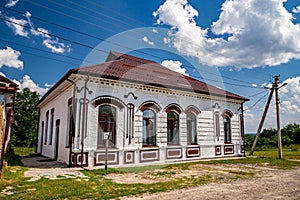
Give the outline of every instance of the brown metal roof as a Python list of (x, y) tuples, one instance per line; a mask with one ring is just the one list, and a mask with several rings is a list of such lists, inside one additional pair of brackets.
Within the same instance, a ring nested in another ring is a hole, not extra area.
[(193, 91), (197, 93), (209, 94), (213, 95), (220, 96), (247, 101), (248, 99), (205, 83), (185, 75), (178, 73), (167, 68), (159, 64), (152, 61), (116, 52), (111, 52), (106, 61), (103, 63), (85, 67), (78, 69), (78, 73), (89, 74), (100, 77), (131, 82), (135, 82), (147, 85), (151, 85), (156, 86), (167, 88), (176, 89), (187, 91)]
[(11, 81), (5, 77), (1, 75), (0, 76), (0, 91), (3, 92), (15, 92), (18, 88), (18, 84), (15, 83)]

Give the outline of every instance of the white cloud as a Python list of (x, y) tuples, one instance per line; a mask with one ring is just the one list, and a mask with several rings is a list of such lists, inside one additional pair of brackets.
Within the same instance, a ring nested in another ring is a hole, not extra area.
[(300, 33), (300, 25), (292, 22), (293, 18), (292, 14), (287, 11), (283, 5), (286, 0), (278, 0), (274, 1), (266, 0), (246, 0), (242, 1), (234, 0), (226, 0), (222, 6), (220, 15), (218, 20), (212, 23), (210, 29), (214, 36), (210, 38), (208, 34), (209, 28), (204, 29), (196, 24), (195, 17), (198, 17), (198, 11), (188, 4), (188, 0), (166, 0), (152, 15), (157, 18), (157, 24), (164, 24), (169, 26), (171, 35), (170, 38), (174, 47), (182, 54), (198, 58), (200, 63), (212, 66), (234, 66), (238, 68), (246, 67), (250, 68), (262, 66), (273, 66), (288, 62), (292, 59), (300, 59), (300, 44), (298, 40)]
[(23, 69), (23, 61), (21, 61), (20, 62), (19, 57), (21, 54), (20, 52), (15, 50), (10, 47), (6, 47), (6, 49), (0, 49), (0, 68), (2, 68), (2, 66), (5, 66), (14, 68), (19, 69)]
[[(24, 36), (25, 37), (34, 36), (43, 38), (43, 42), (42, 44), (47, 48), (51, 50), (51, 52), (57, 53), (61, 53), (62, 54), (66, 52), (70, 52), (71, 50), (71, 45), (63, 44), (65, 43), (60, 42), (58, 38), (53, 38), (49, 35), (50, 33), (49, 31), (45, 29), (40, 27), (36, 28), (31, 20), (31, 13), (27, 11), (23, 16), (28, 20), (20, 19), (16, 19), (13, 17), (5, 17), (9, 20), (15, 23), (11, 23), (7, 22), (5, 23), (13, 30), (16, 35)], [(23, 26), (24, 26), (28, 24), (30, 28), (30, 32), (25, 30)]]
[(11, 28), (15, 35), (23, 36), (24, 37), (28, 37), (29, 32), (25, 30), (24, 26), (28, 24), (28, 22), (26, 20), (22, 19), (17, 19), (13, 17), (7, 17), (8, 22), (7, 20), (6, 22), (7, 26)]
[(144, 36), (142, 39), (144, 42), (152, 46), (154, 46), (154, 42), (150, 41), (147, 36)]
[(153, 27), (152, 32), (154, 33), (158, 33), (157, 29), (154, 29)]
[(163, 60), (165, 61), (162, 61), (161, 65), (162, 65), (167, 68), (169, 69), (177, 72), (188, 76), (187, 72), (186, 74), (186, 70), (185, 68), (181, 68), (182, 64), (180, 61), (167, 60)]
[(41, 87), (33, 81), (29, 75), (25, 75), (21, 81), (13, 80), (15, 83), (19, 85), (20, 90), (23, 90), (25, 88), (29, 88), (32, 92), (36, 92), (38, 93), (42, 96), (43, 95), (47, 92), (49, 88), (45, 87), (46, 88), (42, 87)]
[(171, 40), (170, 38), (165, 37), (164, 36), (163, 41), (165, 44), (169, 44)]
[(16, 5), (19, 1), (20, 0), (10, 0), (6, 3), (5, 7), (12, 7)]
[(52, 40), (54, 39), (46, 39), (43, 41), (43, 45), (50, 49), (51, 51), (55, 53), (59, 53), (70, 52), (71, 50), (70, 45), (65, 45), (64, 43), (58, 42), (60, 41), (56, 38), (56, 39)]
[(258, 85), (256, 84), (251, 84), (252, 87), (258, 87)]
[(292, 12), (295, 13), (300, 13), (300, 5), (298, 6), (294, 8), (293, 8)]
[(283, 112), (289, 114), (298, 113), (299, 115), (300, 111), (300, 95), (299, 97), (300, 91), (300, 76), (296, 77), (289, 78), (283, 81), (283, 83), (287, 83), (287, 85), (279, 89), (279, 94), (281, 101), (281, 107)]

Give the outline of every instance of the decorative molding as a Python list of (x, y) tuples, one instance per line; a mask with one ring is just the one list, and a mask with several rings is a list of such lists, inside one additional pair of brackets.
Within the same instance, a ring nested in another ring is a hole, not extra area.
[(96, 107), (103, 104), (115, 105), (116, 106), (120, 109), (123, 109), (126, 105), (123, 101), (116, 97), (115, 97), (108, 95), (103, 95), (105, 96), (101, 96), (94, 98), (96, 99), (91, 100), (91, 101), (94, 105)]
[(173, 103), (171, 104), (170, 104), (167, 106), (166, 106), (165, 110), (167, 113), (171, 111), (175, 111), (179, 114), (182, 114), (180, 113), (184, 110), (177, 104)]
[(222, 155), (221, 145), (217, 145), (219, 146), (215, 146), (215, 155), (217, 156)]
[[(136, 90), (142, 90), (165, 94), (170, 94), (178, 96), (193, 97), (191, 98), (203, 99), (212, 100), (222, 102), (228, 102), (241, 104), (242, 100), (227, 98), (229, 97), (224, 97), (214, 96), (209, 94), (195, 93), (187, 91), (180, 90), (174, 89), (170, 90), (170, 88), (162, 88), (157, 86), (149, 85), (144, 85), (136, 83), (132, 83), (119, 80), (118, 81), (109, 79), (94, 77), (90, 77), (90, 80), (92, 80), (96, 83), (97, 83), (108, 86), (121, 87), (132, 88)], [(83, 80), (83, 78), (79, 79), (77, 80)]]
[(234, 154), (234, 145), (224, 145), (224, 155), (233, 154)]
[(222, 117), (229, 116), (227, 117), (232, 118), (233, 114), (230, 110), (227, 109), (223, 111), (222, 116)]
[(124, 151), (124, 164), (131, 164), (135, 163), (135, 158), (134, 160), (135, 154), (134, 156), (135, 151)]
[(187, 114), (190, 112), (192, 112), (197, 115), (201, 113), (200, 109), (193, 105), (191, 105), (187, 107), (184, 112)]
[(200, 147), (187, 147), (186, 151), (186, 155), (188, 158), (193, 157), (200, 157)]
[(220, 107), (218, 103), (215, 103), (212, 107), (215, 109), (220, 109)]
[(159, 161), (159, 149), (151, 149), (147, 150), (141, 149), (140, 152), (140, 161), (141, 163), (144, 162)]
[[(117, 151), (108, 151), (108, 164), (115, 165), (119, 164), (119, 152)], [(95, 152), (94, 157), (94, 166), (104, 165), (105, 161), (105, 151), (101, 152)]]
[(156, 112), (156, 113), (160, 112), (161, 108), (162, 109), (160, 105), (154, 101), (147, 101), (143, 103), (139, 106), (138, 110), (141, 110), (142, 112), (147, 109), (150, 109)]
[(166, 159), (181, 159), (182, 157), (182, 148), (166, 148)]
[[(72, 153), (72, 158), (71, 162), (74, 167), (81, 167), (81, 160), (82, 158), (81, 153)], [(88, 167), (88, 152), (84, 152), (83, 159), (83, 167)]]

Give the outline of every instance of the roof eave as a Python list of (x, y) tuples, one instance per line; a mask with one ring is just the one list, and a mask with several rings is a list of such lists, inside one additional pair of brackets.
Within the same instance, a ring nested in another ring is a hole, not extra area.
[(56, 83), (56, 84), (49, 89), (46, 93), (39, 101), (36, 106), (39, 107), (39, 106), (53, 91), (61, 84), (66, 80), (68, 80), (69, 77), (73, 74), (77, 74), (78, 72), (78, 68), (74, 68), (70, 70), (57, 82)]

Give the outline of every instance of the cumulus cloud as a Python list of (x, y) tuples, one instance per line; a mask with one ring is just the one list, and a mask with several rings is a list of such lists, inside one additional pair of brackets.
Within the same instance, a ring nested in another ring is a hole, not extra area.
[(283, 81), (283, 82), (289, 84), (285, 86), (280, 88), (279, 93), (280, 99), (282, 100), (281, 103), (281, 108), (284, 113), (291, 114), (296, 113), (300, 113), (300, 76), (295, 77), (289, 78)]
[(23, 61), (21, 61), (20, 62), (19, 57), (21, 54), (20, 52), (15, 50), (10, 47), (6, 47), (5, 49), (0, 49), (0, 68), (2, 68), (2, 66), (5, 66), (14, 68), (19, 69), (23, 69)]
[(9, 0), (5, 5), (5, 7), (13, 7), (20, 1), (18, 0)]
[(186, 69), (181, 67), (182, 65), (183, 64), (179, 61), (167, 60), (163, 60), (165, 61), (162, 61), (161, 65), (162, 65), (167, 68), (169, 69), (177, 72), (188, 76), (190, 74), (186, 73)]
[(142, 39), (144, 42), (152, 46), (154, 46), (154, 42), (150, 41), (147, 36), (144, 36)]
[[(34, 24), (31, 20), (31, 13), (27, 11), (23, 16), (26, 17), (26, 21), (25, 19), (17, 19), (13, 17), (9, 17), (5, 16), (8, 21), (6, 21), (7, 26), (11, 28), (15, 35), (19, 35), (25, 37), (33, 36), (40, 37), (44, 40), (43, 41), (42, 44), (47, 48), (51, 50), (51, 52), (56, 53), (60, 53), (62, 54), (66, 52), (70, 52), (71, 50), (71, 45), (60, 42), (58, 38), (51, 37), (49, 31), (43, 28), (37, 27), (39, 28), (35, 28)], [(24, 26), (28, 26), (30, 27), (30, 31), (26, 31), (24, 27)]]
[(300, 5), (298, 6), (294, 8), (293, 8), (292, 12), (295, 13), (300, 13)]
[(8, 22), (7, 20), (6, 22), (7, 26), (11, 28), (15, 35), (23, 36), (24, 37), (28, 37), (29, 32), (25, 30), (24, 26), (28, 24), (28, 23), (26, 20), (22, 19), (17, 19), (13, 17), (7, 17)]
[[(200, 63), (212, 66), (234, 66), (238, 68), (246, 67), (251, 68), (262, 66), (273, 66), (288, 62), (292, 59), (300, 59), (300, 44), (298, 40), (300, 33), (300, 25), (292, 22), (293, 18), (292, 14), (287, 11), (284, 6), (285, 0), (278, 0), (274, 1), (264, 0), (246, 0), (242, 1), (234, 0), (226, 0), (222, 6), (220, 15), (218, 20), (212, 23), (210, 28), (203, 28), (196, 23), (195, 18), (199, 16), (198, 11), (191, 6), (187, 0), (167, 0), (152, 14), (157, 20), (157, 24), (162, 24), (170, 26), (169, 37), (172, 41), (172, 45), (182, 54), (198, 58)], [(210, 37), (207, 31), (210, 31), (214, 36)]]
[(36, 92), (40, 94), (41, 96), (45, 94), (48, 90), (50, 88), (46, 87), (41, 87), (33, 81), (29, 75), (25, 75), (22, 80), (18, 81), (19, 80), (13, 80), (15, 83), (19, 85), (20, 90), (23, 90), (25, 88), (29, 88), (32, 92)]
[(59, 53), (70, 52), (71, 50), (70, 45), (65, 45), (65, 44), (61, 42), (56, 38), (57, 39), (46, 39), (43, 41), (43, 45), (45, 46), (53, 52), (55, 53)]

